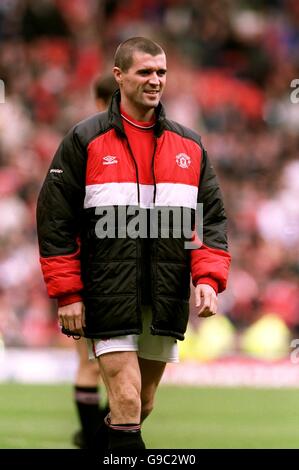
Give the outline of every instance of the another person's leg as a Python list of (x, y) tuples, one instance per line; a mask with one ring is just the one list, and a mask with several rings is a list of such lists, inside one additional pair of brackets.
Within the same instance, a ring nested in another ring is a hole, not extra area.
[(100, 371), (98, 364), (96, 360), (89, 360), (87, 347), (85, 339), (82, 338), (75, 342), (79, 361), (74, 384), (74, 400), (81, 426), (81, 429), (74, 434), (73, 439), (74, 444), (82, 448), (90, 447), (91, 445), (94, 434), (99, 425), (100, 420), (103, 419), (105, 413), (107, 414), (106, 410), (101, 409), (100, 402), (100, 391), (99, 387)]

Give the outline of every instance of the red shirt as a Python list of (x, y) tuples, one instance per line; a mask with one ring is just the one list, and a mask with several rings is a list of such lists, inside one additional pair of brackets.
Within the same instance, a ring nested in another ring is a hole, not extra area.
[(153, 185), (154, 183), (152, 168), (152, 161), (154, 150), (155, 141), (154, 132), (155, 118), (148, 122), (138, 121), (128, 115), (121, 109), (122, 120), (124, 128), (126, 134), (137, 165), (139, 178), (139, 184), (148, 185)]
[[(135, 120), (121, 109), (122, 120), (125, 132), (127, 137), (138, 168), (139, 184), (142, 185), (154, 185), (154, 181), (152, 167), (152, 162), (154, 151), (155, 141), (154, 132), (155, 118), (148, 122), (140, 121)], [(141, 284), (142, 288), (141, 295), (141, 301), (143, 305), (149, 305), (151, 302), (150, 253), (147, 239), (141, 239), (142, 244), (141, 246), (143, 259), (142, 272), (142, 280)], [(143, 198), (141, 195), (141, 201)]]

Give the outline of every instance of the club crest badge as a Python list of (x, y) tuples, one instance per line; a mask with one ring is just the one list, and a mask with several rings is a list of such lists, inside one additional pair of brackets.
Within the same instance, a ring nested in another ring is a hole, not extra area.
[(189, 167), (191, 163), (191, 159), (188, 155), (184, 153), (179, 153), (181, 154), (176, 155), (176, 162), (178, 166), (184, 169), (190, 168)]

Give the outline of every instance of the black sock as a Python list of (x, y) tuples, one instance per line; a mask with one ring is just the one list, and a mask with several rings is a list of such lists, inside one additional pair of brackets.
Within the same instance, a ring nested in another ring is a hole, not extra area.
[(101, 411), (99, 407), (99, 395), (97, 387), (92, 387), (74, 386), (74, 398), (78, 413), (84, 437), (87, 447), (89, 447), (95, 433), (103, 417), (101, 414)]
[(97, 451), (106, 452), (109, 448), (109, 428), (105, 421), (102, 419), (98, 426), (91, 444), (90, 449)]
[(108, 416), (108, 419), (106, 419), (106, 424), (110, 427), (108, 428), (109, 434), (109, 450), (141, 449), (145, 449), (145, 445), (141, 435), (141, 428), (140, 424), (131, 423), (125, 424), (111, 424)]

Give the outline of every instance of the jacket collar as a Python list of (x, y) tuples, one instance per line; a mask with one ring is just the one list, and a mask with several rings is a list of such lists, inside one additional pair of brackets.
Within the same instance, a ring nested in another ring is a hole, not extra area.
[[(118, 89), (113, 95), (111, 101), (108, 112), (109, 122), (117, 131), (123, 135), (126, 135), (122, 124), (122, 120), (120, 112), (120, 92)], [(165, 128), (165, 119), (166, 121), (165, 111), (161, 101), (155, 111), (156, 115), (156, 123), (154, 127), (154, 132), (156, 137), (159, 137), (163, 132)]]

